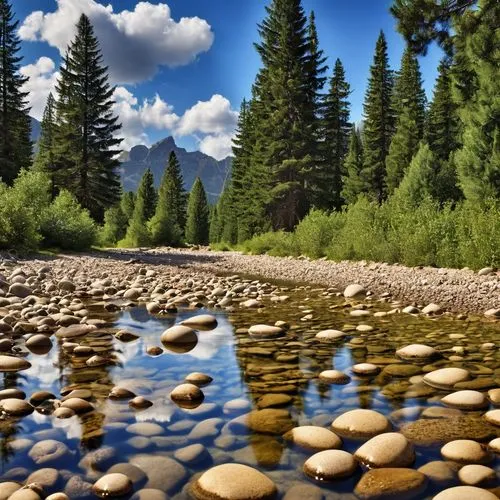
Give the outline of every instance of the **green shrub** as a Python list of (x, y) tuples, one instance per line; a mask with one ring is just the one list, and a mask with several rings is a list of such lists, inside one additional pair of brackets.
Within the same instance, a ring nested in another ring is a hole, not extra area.
[(115, 246), (117, 242), (125, 237), (128, 220), (122, 209), (121, 205), (117, 205), (117, 206), (107, 209), (104, 215), (104, 224), (100, 229), (98, 237), (99, 244), (103, 246)]
[(295, 240), (299, 253), (316, 259), (324, 256), (326, 249), (334, 236), (339, 230), (339, 224), (341, 218), (329, 215), (321, 210), (312, 210), (297, 226), (295, 230)]
[(62, 249), (81, 250), (89, 248), (96, 241), (97, 233), (97, 227), (87, 211), (81, 207), (75, 197), (68, 192), (63, 190), (46, 210), (43, 216), (40, 229), (43, 237), (43, 244), (50, 247), (54, 246)]
[(275, 256), (296, 255), (297, 253), (296, 245), (294, 241), (294, 234), (282, 231), (275, 232), (268, 232), (256, 236), (250, 240), (248, 240), (241, 245), (245, 252), (258, 255), (268, 253)]

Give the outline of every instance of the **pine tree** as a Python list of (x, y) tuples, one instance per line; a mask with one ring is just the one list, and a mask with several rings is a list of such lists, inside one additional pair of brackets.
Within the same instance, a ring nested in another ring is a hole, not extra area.
[(381, 32), (377, 41), (373, 65), (370, 69), (370, 76), (364, 104), (364, 122), (363, 137), (364, 155), (363, 178), (369, 180), (369, 187), (367, 194), (373, 199), (380, 203), (386, 198), (385, 167), (385, 162), (394, 130), (395, 119), (391, 101), (393, 84), (393, 75), (389, 65), (386, 40), (383, 32)]
[(126, 218), (128, 223), (133, 214), (135, 202), (135, 196), (134, 192), (130, 191), (127, 192), (123, 191), (122, 196), (120, 202), (120, 206), (122, 211)]
[(209, 243), (220, 243), (222, 236), (222, 230), (221, 221), (219, 215), (219, 208), (218, 204), (215, 204), (210, 207), (209, 226)]
[(151, 205), (151, 199), (152, 173), (148, 168), (143, 175), (136, 194), (133, 213), (129, 221), (126, 233), (125, 238), (118, 243), (118, 246), (129, 247), (134, 247), (147, 246), (151, 244), (151, 235), (147, 227), (148, 215)]
[(120, 185), (117, 170), (119, 163), (116, 155), (120, 152), (116, 148), (122, 141), (114, 136), (121, 127), (112, 112), (112, 98), (114, 90), (108, 83), (107, 67), (103, 66), (101, 52), (89, 20), (83, 13), (77, 24), (77, 34), (68, 48), (60, 69), (61, 75), (57, 85), (58, 98), (57, 105), (57, 120), (58, 124), (56, 138), (57, 147), (56, 156), (57, 166), (61, 173), (61, 185), (72, 192), (84, 208), (88, 209), (93, 217), (100, 220), (106, 207), (113, 206), (120, 198)]
[(52, 93), (49, 93), (41, 124), (41, 128), (40, 137), (38, 141), (38, 150), (34, 162), (34, 168), (38, 169), (45, 172), (50, 176), (51, 182), (51, 194), (53, 200), (57, 194), (56, 186), (57, 182), (56, 178), (57, 174), (54, 155), (55, 149), (56, 118), (55, 115), (55, 100)]
[(15, 21), (11, 6), (7, 0), (0, 0), (0, 179), (8, 184), (12, 184), (18, 173), (23, 168), (27, 168), (31, 165), (32, 146), (30, 138), (31, 122), (28, 114), (29, 110), (26, 101), (28, 93), (21, 91), (21, 87), (28, 79), (23, 77), (19, 74), (21, 58), (17, 55), (20, 49), (20, 42), (17, 32), (19, 22)]
[(149, 221), (155, 214), (158, 196), (158, 194), (154, 186), (154, 177), (152, 172), (150, 168), (147, 168), (144, 173), (138, 190), (142, 190), (144, 202), (144, 213), (145, 221)]
[(187, 211), (187, 217), (185, 233), (186, 241), (189, 243), (199, 245), (204, 245), (208, 244), (209, 238), (209, 209), (205, 191), (201, 180), (198, 176), (194, 183), (189, 196)]
[(104, 217), (104, 224), (101, 230), (99, 239), (101, 245), (108, 246), (113, 246), (125, 237), (127, 229), (128, 219), (124, 213), (120, 204), (117, 205), (106, 210)]
[(369, 188), (369, 181), (363, 178), (363, 148), (360, 133), (353, 124), (351, 131), (348, 153), (345, 160), (344, 167), (346, 174), (342, 179), (343, 183), (343, 187), (341, 193), (342, 198), (350, 205), (356, 202), (360, 194), (365, 193)]
[(342, 189), (342, 177), (345, 176), (344, 160), (349, 148), (349, 138), (351, 133), (350, 114), (350, 104), (348, 99), (350, 92), (350, 87), (345, 78), (345, 72), (341, 62), (338, 58), (335, 63), (333, 74), (330, 80), (329, 91), (324, 100), (323, 133), (323, 171), (319, 184), (321, 188), (321, 196), (316, 205), (322, 208), (339, 210), (342, 206), (343, 202), (341, 193)]
[(178, 245), (181, 241), (185, 222), (186, 198), (180, 166), (174, 151), (171, 151), (169, 158), (168, 165), (164, 172), (159, 189), (156, 210), (149, 224), (149, 228), (152, 236), (153, 242), (158, 245)]

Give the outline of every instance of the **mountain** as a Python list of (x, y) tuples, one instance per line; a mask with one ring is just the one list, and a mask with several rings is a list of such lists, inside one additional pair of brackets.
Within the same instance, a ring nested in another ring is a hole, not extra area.
[(41, 129), (41, 123), (33, 117), (29, 117), (31, 118), (31, 140), (35, 145), (38, 140), (40, 135)]
[(178, 147), (172, 137), (167, 137), (149, 148), (143, 145), (134, 146), (129, 152), (123, 152), (120, 156), (121, 165), (120, 172), (124, 190), (129, 191), (136, 191), (141, 178), (145, 170), (149, 167), (153, 173), (156, 187), (158, 187), (171, 151), (175, 152), (181, 167), (185, 189), (190, 190), (197, 175), (201, 178), (210, 202), (215, 202), (222, 191), (224, 184), (230, 173), (231, 157), (218, 161), (211, 157), (198, 151), (188, 152), (183, 148)]

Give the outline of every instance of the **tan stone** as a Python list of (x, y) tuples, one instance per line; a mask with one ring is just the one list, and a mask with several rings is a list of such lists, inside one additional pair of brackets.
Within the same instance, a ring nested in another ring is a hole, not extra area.
[(351, 476), (357, 468), (357, 464), (353, 456), (348, 452), (341, 450), (326, 450), (317, 453), (310, 457), (304, 464), (303, 469), (305, 474), (310, 477), (319, 481), (328, 481)]

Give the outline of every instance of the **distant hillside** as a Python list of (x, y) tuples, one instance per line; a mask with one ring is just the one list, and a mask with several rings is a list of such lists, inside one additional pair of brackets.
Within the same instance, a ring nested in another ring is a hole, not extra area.
[(41, 130), (41, 123), (33, 117), (29, 117), (31, 118), (31, 140), (33, 143), (35, 153), (38, 149), (38, 147), (37, 142), (39, 138)]
[(171, 151), (175, 152), (180, 164), (186, 190), (190, 190), (195, 179), (198, 175), (202, 181), (210, 201), (215, 201), (220, 194), (230, 171), (231, 161), (230, 157), (220, 161), (198, 151), (188, 152), (183, 148), (179, 148), (172, 137), (168, 137), (148, 148), (143, 145), (133, 147), (129, 153), (123, 152), (120, 158), (121, 164), (120, 173), (125, 190), (135, 191), (145, 170), (149, 167), (153, 173), (156, 187), (158, 186), (169, 158)]

